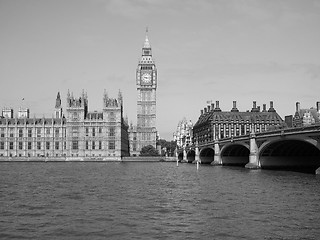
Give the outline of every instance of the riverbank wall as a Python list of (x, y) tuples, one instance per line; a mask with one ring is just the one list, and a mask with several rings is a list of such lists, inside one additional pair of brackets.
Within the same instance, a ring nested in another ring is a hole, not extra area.
[(13, 157), (2, 157), (0, 158), (0, 162), (174, 162), (176, 158), (174, 157), (142, 157), (136, 156), (138, 157), (122, 157), (121, 159), (115, 158), (82, 158), (78, 157), (70, 158), (47, 158), (43, 157), (35, 158)]

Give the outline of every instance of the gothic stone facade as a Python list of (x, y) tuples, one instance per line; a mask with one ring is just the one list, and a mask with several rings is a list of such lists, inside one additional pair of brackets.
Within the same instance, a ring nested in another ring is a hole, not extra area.
[(193, 126), (193, 124), (190, 119), (189, 123), (186, 119), (187, 118), (184, 118), (180, 121), (179, 122), (176, 131), (175, 133), (174, 131), (173, 137), (174, 141), (176, 141), (178, 149), (179, 148), (181, 148), (189, 146), (191, 143), (192, 145), (192, 138), (193, 130), (192, 132)]
[(314, 107), (307, 109), (302, 109), (300, 106), (300, 102), (296, 102), (296, 111), (292, 120), (293, 124), (293, 127), (301, 127), (313, 125), (318, 124), (320, 124), (320, 101), (316, 102), (316, 106), (314, 109)]
[(60, 94), (58, 93), (55, 106), (54, 117), (50, 118), (29, 118), (29, 109), (20, 109), (17, 117), (13, 117), (13, 110), (5, 108), (0, 119), (0, 157), (17, 159), (22, 158), (30, 158), (47, 157), (51, 159), (74, 160), (119, 160), (124, 156), (129, 156), (128, 126), (123, 117), (123, 105), (122, 94), (119, 92), (117, 99), (108, 97), (105, 91), (103, 98), (103, 108), (101, 112), (96, 111), (92, 112), (88, 112), (88, 99), (87, 94), (83, 93), (78, 99), (68, 92), (67, 101), (66, 116), (63, 115), (61, 103)]

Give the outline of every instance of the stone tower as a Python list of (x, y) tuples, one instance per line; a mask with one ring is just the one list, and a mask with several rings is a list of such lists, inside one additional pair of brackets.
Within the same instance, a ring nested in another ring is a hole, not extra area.
[(156, 100), (157, 78), (157, 71), (155, 63), (152, 57), (152, 51), (151, 46), (149, 42), (148, 35), (148, 30), (146, 30), (146, 36), (144, 44), (142, 48), (142, 55), (137, 67), (136, 74), (137, 96), (138, 96), (137, 101), (137, 150), (140, 151), (142, 147), (149, 145), (156, 147), (156, 138), (157, 134), (156, 127)]
[(87, 94), (84, 93), (84, 91), (82, 92), (81, 97), (77, 98), (74, 98), (72, 93), (71, 95), (68, 89), (67, 100), (67, 110), (66, 108), (67, 114), (66, 118), (67, 116), (68, 121), (76, 121), (74, 122), (82, 121), (85, 119), (88, 111), (88, 103)]
[(88, 113), (88, 101), (87, 94), (85, 94), (83, 90), (81, 97), (77, 98), (73, 97), (73, 92), (71, 95), (68, 89), (67, 99), (66, 116), (67, 121), (66, 126), (66, 139), (67, 145), (66, 143), (67, 156), (84, 156), (85, 143), (82, 137), (84, 134), (83, 123)]

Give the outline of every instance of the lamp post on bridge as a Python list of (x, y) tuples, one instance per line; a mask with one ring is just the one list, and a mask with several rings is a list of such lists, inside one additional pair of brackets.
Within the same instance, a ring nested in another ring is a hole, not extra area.
[(200, 163), (199, 152), (198, 141), (196, 141), (195, 148), (195, 159), (197, 166), (197, 170), (199, 167), (199, 161)]
[(178, 155), (179, 157), (178, 152), (178, 148), (177, 145), (174, 151), (174, 152), (176, 159), (177, 165), (178, 167), (178, 162), (179, 160)]

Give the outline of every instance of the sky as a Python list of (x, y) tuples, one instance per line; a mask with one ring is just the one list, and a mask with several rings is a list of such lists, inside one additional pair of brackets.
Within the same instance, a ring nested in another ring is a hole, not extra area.
[(137, 98), (135, 76), (146, 33), (146, 26), (158, 73), (157, 104), (157, 129), (161, 138), (172, 141), (172, 134), (176, 130), (178, 122), (185, 117), (195, 123), (199, 117), (201, 111), (211, 100), (214, 104), (218, 99), (222, 111), (231, 111), (233, 101), (237, 101), (237, 106), (240, 111), (251, 110), (253, 100), (260, 106), (274, 102), (274, 107), (282, 118), (295, 113), (295, 104), (298, 100), (303, 108), (315, 107), (320, 98), (320, 1), (315, 0), (65, 0), (0, 0), (0, 108), (12, 107), (16, 113), (20, 106), (29, 108), (31, 117), (51, 117), (54, 110), (56, 95), (60, 92), (65, 110), (68, 89), (78, 98), (83, 90), (88, 93), (89, 111), (102, 111), (102, 101), (104, 89), (108, 92), (109, 97), (117, 97), (120, 88), (124, 99), (124, 115), (128, 117), (130, 123), (136, 124)]

